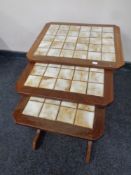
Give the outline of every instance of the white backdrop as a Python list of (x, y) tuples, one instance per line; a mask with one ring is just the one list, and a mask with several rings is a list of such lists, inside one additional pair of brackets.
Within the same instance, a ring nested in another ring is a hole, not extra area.
[(123, 44), (124, 54), (126, 61), (131, 61), (131, 20), (129, 20), (131, 17), (131, 0), (0, 0), (0, 50), (24, 51), (28, 51), (33, 42), (45, 23), (47, 22), (54, 21), (74, 22), (93, 23), (102, 23), (115, 24), (121, 27), (122, 38)]

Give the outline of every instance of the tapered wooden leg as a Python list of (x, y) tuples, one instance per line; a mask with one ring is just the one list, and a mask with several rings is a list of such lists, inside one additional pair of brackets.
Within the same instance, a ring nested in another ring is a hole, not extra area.
[(35, 137), (33, 139), (32, 145), (32, 149), (35, 150), (38, 148), (40, 139), (41, 139), (41, 134), (43, 132), (39, 129), (37, 129)]
[(92, 146), (93, 142), (92, 141), (88, 141), (86, 155), (86, 162), (89, 163), (91, 158), (91, 154)]

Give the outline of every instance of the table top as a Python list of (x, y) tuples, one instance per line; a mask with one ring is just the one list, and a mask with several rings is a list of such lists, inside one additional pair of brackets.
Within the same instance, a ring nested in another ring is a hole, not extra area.
[(77, 66), (70, 66), (58, 64), (33, 63), (29, 64), (28, 64), (22, 75), (18, 81), (17, 84), (17, 91), (21, 93), (32, 95), (44, 96), (69, 100), (80, 103), (83, 103), (97, 105), (106, 105), (112, 102), (113, 98), (113, 75), (112, 71), (101, 69)]
[(57, 100), (46, 98), (42, 98), (34, 96), (24, 96), (17, 107), (14, 114), (16, 122), (20, 124), (21, 124), (38, 128), (45, 130), (53, 131), (70, 135), (77, 136), (83, 138), (97, 139), (99, 137), (103, 134), (104, 124), (104, 109), (96, 107), (95, 106), (75, 103), (70, 102), (61, 100)]
[(122, 66), (124, 62), (121, 45), (120, 30), (118, 26), (112, 25), (103, 25), (83, 24), (61, 23), (48, 23), (44, 28), (29, 51), (27, 55), (30, 61), (34, 61), (56, 63), (64, 63), (73, 65), (88, 66), (105, 68), (112, 69), (118, 68)]

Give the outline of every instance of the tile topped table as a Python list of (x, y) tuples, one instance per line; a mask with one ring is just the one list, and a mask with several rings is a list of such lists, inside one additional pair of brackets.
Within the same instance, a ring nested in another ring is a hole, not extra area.
[(120, 30), (118, 26), (112, 25), (103, 25), (83, 24), (61, 23), (48, 23), (44, 28), (34, 43), (27, 55), (30, 61), (35, 61), (53, 63), (59, 63), (75, 65), (80, 66), (86, 66), (106, 68), (111, 69), (115, 69), (120, 67), (124, 64), (122, 50), (121, 45)]

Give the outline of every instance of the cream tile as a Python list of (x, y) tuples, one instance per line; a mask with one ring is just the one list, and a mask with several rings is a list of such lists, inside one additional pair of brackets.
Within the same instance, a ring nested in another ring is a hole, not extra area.
[(93, 129), (94, 117), (94, 112), (90, 112), (79, 110), (78, 110), (76, 115), (75, 124), (76, 125), (83, 127), (84, 127), (88, 128)]
[(71, 108), (75, 108), (76, 110), (77, 106), (77, 103), (74, 103), (70, 102), (62, 101), (61, 106), (70, 107)]
[(42, 41), (42, 42), (49, 41), (47, 42), (52, 42), (54, 40), (55, 36), (49, 35), (45, 35)]
[(115, 47), (113, 46), (103, 45), (102, 48), (102, 52), (113, 53), (115, 53)]
[(56, 105), (60, 105), (60, 100), (49, 99), (45, 99), (45, 103), (53, 104)]
[(53, 67), (48, 67), (46, 70), (46, 71), (44, 75), (44, 76), (49, 77), (56, 78), (58, 76), (60, 69), (61, 68)]
[(76, 66), (75, 69), (78, 70), (85, 71), (89, 71), (89, 68), (87, 67), (82, 67)]
[(28, 102), (23, 111), (22, 114), (31, 116), (38, 117), (40, 111), (42, 107), (42, 104), (44, 104), (39, 102), (33, 101), (28, 101)]
[(102, 33), (100, 32), (93, 32), (92, 30), (90, 37), (95, 38), (101, 38)]
[(49, 49), (50, 46), (52, 42), (48, 41), (43, 41), (45, 42), (41, 42), (39, 46), (40, 48)]
[(101, 53), (99, 52), (88, 52), (88, 59), (91, 60), (101, 60)]
[(104, 69), (94, 68), (90, 68), (90, 71), (93, 72), (97, 72), (104, 73)]
[(90, 72), (89, 75), (89, 82), (103, 83), (104, 83), (104, 74), (102, 73), (94, 72)]
[(101, 44), (101, 38), (90, 38), (90, 44)]
[(60, 57), (65, 57), (72, 58), (73, 56), (74, 51), (72, 50), (65, 50), (63, 49), (60, 55)]
[(80, 32), (71, 30), (68, 32), (68, 36), (76, 37), (80, 34), (78, 33)]
[(49, 30), (58, 30), (59, 26), (60, 25), (54, 24), (52, 24), (49, 26)]
[(43, 107), (39, 116), (41, 118), (47, 119), (50, 120), (55, 120), (57, 116), (59, 108), (59, 106), (50, 104), (46, 104), (46, 102)]
[(83, 50), (87, 51), (88, 49), (88, 45), (86, 44), (77, 43), (76, 48), (76, 50)]
[(46, 67), (48, 65), (44, 63), (35, 63), (35, 66), (41, 66)]
[(57, 118), (57, 121), (60, 121), (66, 123), (73, 124), (75, 116), (76, 109), (71, 108), (67, 107), (61, 107)]
[(80, 31), (83, 32), (90, 32), (91, 28), (90, 26), (81, 26), (81, 27)]
[(71, 26), (67, 25), (60, 25), (60, 30), (69, 30), (69, 27)]
[(69, 36), (66, 38), (66, 42), (76, 43), (77, 39), (77, 37), (73, 37)]
[(68, 69), (61, 69), (58, 77), (60, 79), (67, 79), (71, 80), (72, 79), (74, 70)]
[(71, 85), (71, 81), (69, 80), (57, 79), (56, 85), (55, 86), (55, 90), (68, 91), (69, 91)]
[(57, 49), (61, 49), (63, 46), (64, 42), (58, 41), (54, 41), (51, 46), (51, 48)]
[(83, 104), (79, 104), (78, 107), (79, 109), (84, 110), (85, 110), (93, 112), (95, 111), (95, 106), (87, 105)]
[(70, 66), (62, 65), (62, 68), (67, 69), (74, 69), (75, 67), (74, 66)]
[(85, 44), (89, 44), (90, 39), (85, 37), (86, 38), (82, 37), (78, 37), (78, 43)]
[(24, 82), (24, 86), (34, 87), (38, 87), (40, 82), (42, 78), (41, 76), (35, 76), (29, 75), (25, 83)]
[(87, 51), (75, 51), (74, 54), (73, 58), (74, 57), (75, 58), (86, 59), (87, 57)]
[(83, 71), (75, 70), (75, 71), (74, 75), (73, 80), (82, 81), (87, 81), (88, 79), (88, 72), (87, 71)]
[(46, 69), (46, 67), (40, 66), (34, 66), (31, 72), (31, 75), (38, 75), (42, 76), (44, 73)]
[(114, 38), (114, 33), (103, 33), (102, 36), (104, 38)]
[(73, 81), (72, 82), (70, 92), (72, 92), (84, 94), (86, 93), (87, 83), (87, 82)]
[(30, 99), (31, 101), (35, 101), (43, 103), (45, 100), (45, 98), (43, 98), (31, 96)]
[(104, 61), (108, 61), (115, 62), (116, 60), (115, 54), (113, 53), (102, 53), (102, 60)]
[(63, 49), (72, 50), (76, 49), (75, 48), (75, 43), (67, 42), (66, 41), (63, 47)]
[(58, 64), (48, 64), (48, 67), (56, 68), (60, 68), (62, 66)]
[(50, 49), (47, 55), (50, 56), (59, 56), (61, 51), (61, 49)]
[(90, 37), (90, 32), (80, 32), (79, 35), (79, 37), (86, 37), (86, 38)]
[(48, 29), (48, 32), (47, 30), (46, 35), (48, 35), (55, 36), (57, 32), (57, 29)]
[(103, 32), (108, 32), (106, 33), (110, 32), (114, 32), (114, 31), (113, 27), (103, 27)]
[(68, 32), (67, 30), (66, 30), (58, 30), (57, 35), (58, 35), (61, 36), (59, 35), (66, 36)]
[(38, 47), (37, 52), (40, 52), (36, 55), (42, 55), (43, 56), (47, 55), (48, 51), (48, 49), (44, 48), (39, 48)]
[(55, 84), (56, 80), (55, 78), (45, 77), (44, 77), (41, 82), (39, 87), (41, 88), (52, 89), (53, 89)]
[(92, 26), (92, 31), (95, 32), (102, 32), (102, 27), (98, 27), (94, 26), (93, 28)]
[(103, 45), (114, 45), (114, 39), (104, 38), (102, 40)]
[(88, 83), (88, 88), (87, 93), (88, 95), (99, 96), (103, 96), (104, 94), (104, 85), (102, 84), (92, 83)]
[(66, 36), (56, 36), (54, 40), (55, 41), (57, 41), (64, 42), (66, 38)]
[(72, 25), (70, 26), (70, 30), (77, 31), (81, 30), (80, 29), (80, 26)]
[(89, 47), (89, 51), (94, 52), (101, 52), (101, 45), (96, 44), (98, 45), (94, 44), (90, 44)]

